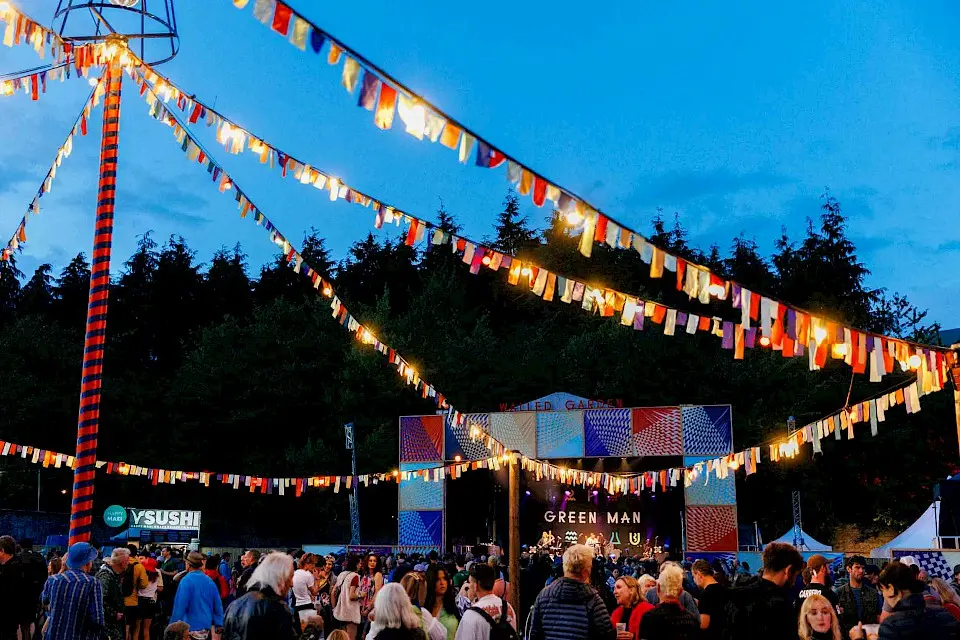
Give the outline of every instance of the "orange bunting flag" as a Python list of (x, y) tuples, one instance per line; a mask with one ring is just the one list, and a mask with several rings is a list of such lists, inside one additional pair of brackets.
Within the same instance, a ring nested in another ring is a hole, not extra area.
[(375, 114), (375, 123), (378, 128), (385, 130), (391, 128), (393, 123), (397, 98), (397, 93), (395, 89), (387, 84), (382, 84), (379, 98)]

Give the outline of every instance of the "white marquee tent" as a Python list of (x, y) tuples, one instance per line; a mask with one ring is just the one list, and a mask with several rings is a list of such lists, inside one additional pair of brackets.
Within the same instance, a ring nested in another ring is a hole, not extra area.
[[(804, 551), (832, 551), (832, 547), (823, 543), (818, 541), (809, 534), (801, 529), (801, 531), (805, 545)], [(782, 536), (773, 541), (780, 543), (794, 544), (794, 531), (792, 527)]]
[(871, 557), (890, 557), (892, 549), (927, 549), (938, 548), (937, 533), (938, 529), (937, 525), (938, 505), (934, 501), (917, 520), (898, 536), (886, 544), (871, 550)]

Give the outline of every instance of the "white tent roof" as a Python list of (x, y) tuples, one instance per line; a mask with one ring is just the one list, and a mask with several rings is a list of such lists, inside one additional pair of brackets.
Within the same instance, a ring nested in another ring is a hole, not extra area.
[[(809, 534), (801, 529), (805, 546), (804, 550), (815, 551), (832, 551), (832, 547), (818, 541)], [(773, 542), (792, 544), (794, 543), (794, 530), (791, 528), (782, 536)]]
[(937, 546), (937, 514), (936, 503), (932, 503), (917, 520), (898, 536), (886, 544), (871, 550), (871, 557), (889, 557), (892, 549), (929, 549)]

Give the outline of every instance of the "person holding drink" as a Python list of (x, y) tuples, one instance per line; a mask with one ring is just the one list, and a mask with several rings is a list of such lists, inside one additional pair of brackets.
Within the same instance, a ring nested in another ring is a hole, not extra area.
[(640, 625), (643, 615), (654, 607), (641, 598), (639, 583), (631, 576), (621, 576), (615, 582), (613, 592), (618, 605), (611, 615), (611, 621), (617, 631), (617, 640), (639, 640)]

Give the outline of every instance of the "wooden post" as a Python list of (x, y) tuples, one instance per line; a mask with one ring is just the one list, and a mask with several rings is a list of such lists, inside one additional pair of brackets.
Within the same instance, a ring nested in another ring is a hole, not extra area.
[(520, 545), (520, 516), (519, 512), (520, 472), (520, 463), (518, 454), (511, 451), (510, 455), (508, 488), (509, 494), (509, 540), (508, 544), (509, 570), (509, 581), (511, 585), (511, 593), (510, 603), (513, 607), (518, 617), (518, 627), (522, 628), (524, 621), (519, 619), (520, 613), (519, 603), (520, 587), (519, 575)]

